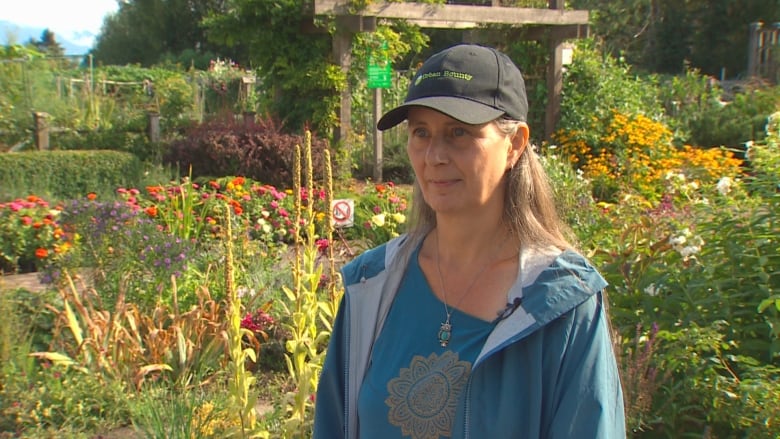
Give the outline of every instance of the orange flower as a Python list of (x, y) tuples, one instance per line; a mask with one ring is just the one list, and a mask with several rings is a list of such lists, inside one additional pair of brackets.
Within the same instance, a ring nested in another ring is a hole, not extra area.
[(97, 194), (94, 192), (89, 192), (87, 195), (87, 199), (91, 201), (95, 200), (97, 198)]
[(154, 195), (158, 193), (159, 192), (164, 192), (165, 189), (161, 186), (157, 185), (159, 186), (147, 186), (146, 189), (149, 194)]
[(386, 188), (385, 185), (381, 184), (377, 184), (375, 187), (377, 192), (381, 194), (385, 192)]
[(235, 177), (232, 182), (235, 186), (240, 186), (244, 184), (245, 182), (245, 181), (244, 177), (238, 176), (240, 177)]
[(40, 259), (43, 259), (47, 257), (48, 255), (48, 250), (44, 248), (37, 248), (35, 251), (35, 256)]
[(158, 213), (156, 206), (149, 206), (151, 207), (147, 207), (144, 211), (148, 216), (152, 217), (156, 217)]

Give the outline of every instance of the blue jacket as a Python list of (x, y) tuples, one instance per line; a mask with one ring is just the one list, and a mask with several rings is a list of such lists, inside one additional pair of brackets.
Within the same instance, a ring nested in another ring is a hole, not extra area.
[[(475, 362), (460, 399), (452, 434), (452, 439), (517, 438), (584, 438), (620, 439), (626, 436), (622, 393), (607, 320), (602, 301), (602, 291), (606, 286), (605, 280), (580, 254), (569, 250), (561, 253), (539, 272), (532, 284), (523, 286), (516, 294), (522, 295), (520, 305), (510, 316), (497, 324)], [(345, 292), (333, 329), (318, 387), (315, 410), (314, 439), (358, 438), (357, 398), (369, 360), (372, 346), (378, 335), (402, 278), (411, 254), (419, 243), (405, 234), (386, 244), (365, 252), (342, 269)]]

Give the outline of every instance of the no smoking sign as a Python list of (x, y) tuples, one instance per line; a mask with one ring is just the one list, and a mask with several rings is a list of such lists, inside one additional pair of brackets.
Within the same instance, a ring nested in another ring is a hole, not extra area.
[(351, 227), (354, 223), (354, 200), (350, 199), (341, 199), (337, 200), (333, 200), (331, 204), (331, 216), (333, 224), (337, 227)]

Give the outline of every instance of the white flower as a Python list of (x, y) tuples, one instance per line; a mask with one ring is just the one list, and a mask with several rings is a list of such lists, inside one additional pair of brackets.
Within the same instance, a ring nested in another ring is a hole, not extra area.
[(669, 240), (670, 245), (671, 245), (675, 247), (681, 246), (681, 245), (686, 243), (687, 239), (685, 235), (679, 235), (681, 236), (671, 237)]
[(732, 181), (733, 180), (729, 177), (722, 177), (718, 182), (716, 186), (717, 189), (720, 194), (725, 196), (726, 195), (731, 191)]
[(656, 288), (655, 284), (649, 284), (644, 290), (644, 292), (650, 296), (654, 297), (658, 295), (660, 291), (660, 288)]
[(698, 253), (701, 249), (699, 246), (693, 245), (689, 245), (691, 246), (686, 246), (680, 249), (679, 252), (684, 259), (686, 260), (692, 256)]
[(239, 286), (236, 291), (239, 297), (242, 298), (248, 297), (249, 298), (254, 297), (256, 293), (256, 291), (245, 286)]

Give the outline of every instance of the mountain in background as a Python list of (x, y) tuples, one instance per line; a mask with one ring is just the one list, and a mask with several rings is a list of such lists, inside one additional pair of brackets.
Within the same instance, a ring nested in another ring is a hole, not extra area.
[[(0, 44), (8, 44), (10, 40), (18, 44), (24, 44), (31, 39), (39, 40), (45, 28), (39, 28), (20, 25), (4, 20), (0, 20)], [(55, 35), (56, 41), (61, 45), (64, 50), (65, 55), (80, 55), (87, 54), (91, 47), (91, 43), (96, 36), (91, 31), (84, 31), (76, 32), (66, 36), (58, 33), (55, 29), (50, 29)]]

